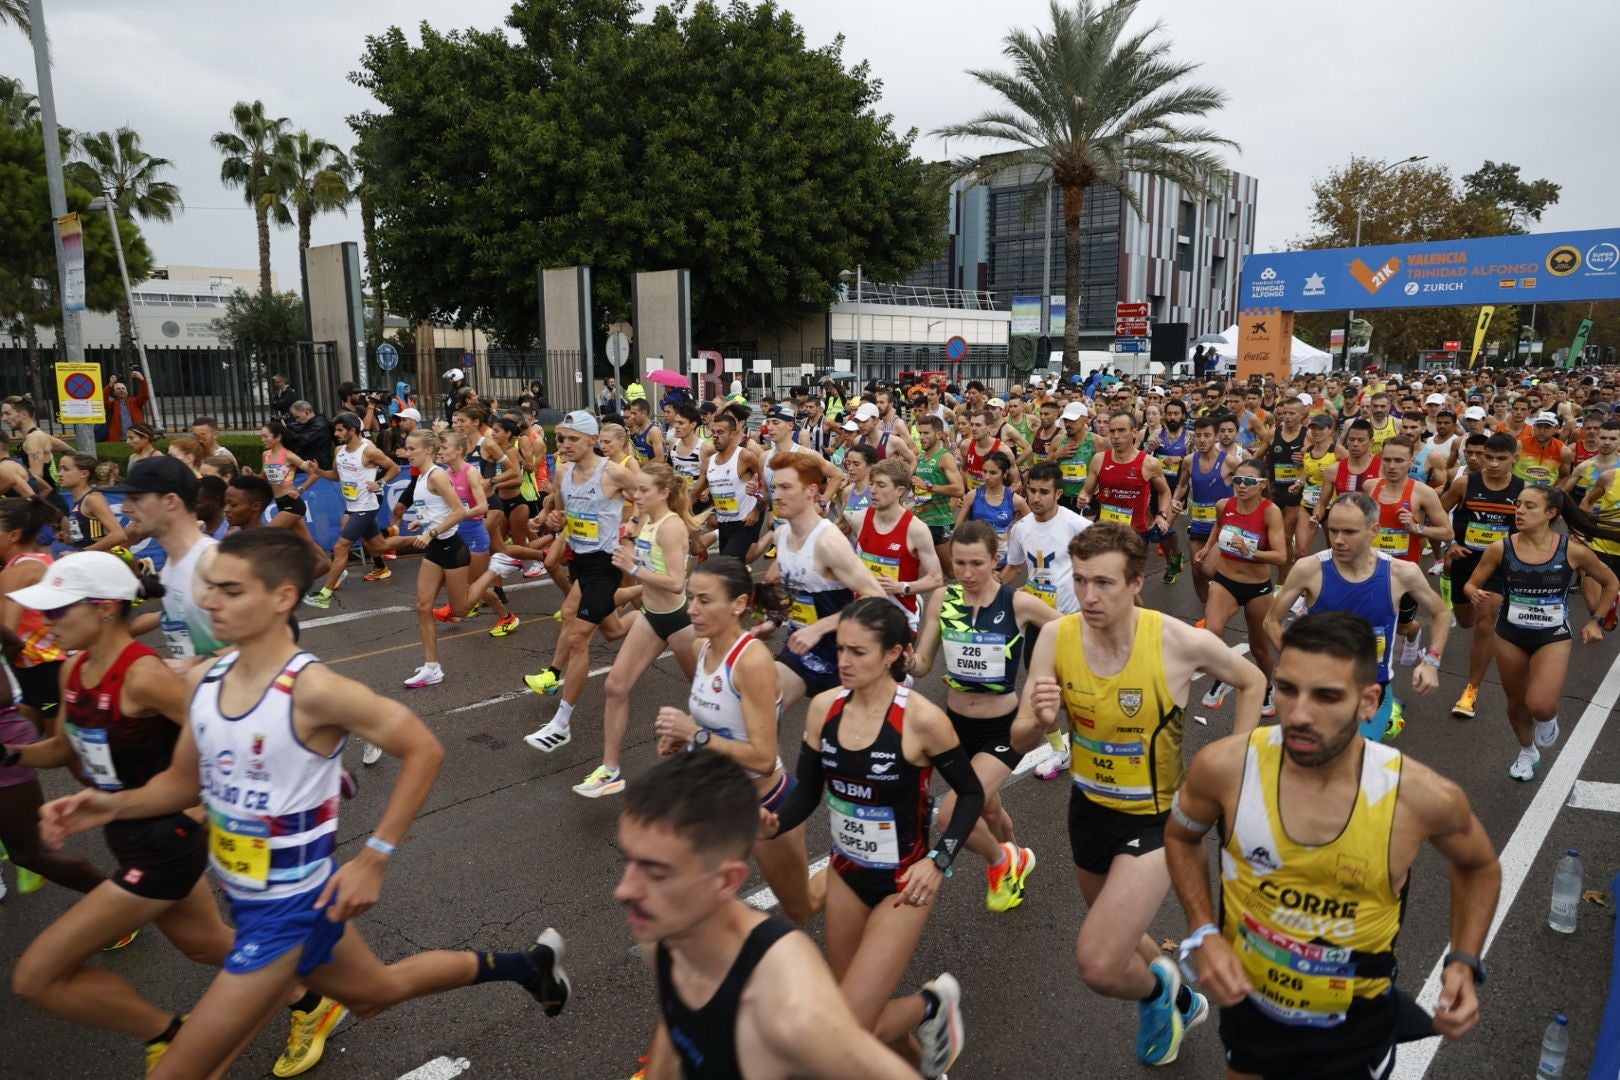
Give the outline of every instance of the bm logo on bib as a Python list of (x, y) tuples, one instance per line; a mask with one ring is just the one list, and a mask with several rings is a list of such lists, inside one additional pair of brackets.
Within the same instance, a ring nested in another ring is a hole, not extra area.
[(1139, 711), (1143, 700), (1143, 693), (1141, 689), (1118, 690), (1117, 698), (1120, 709), (1128, 717), (1134, 718)]

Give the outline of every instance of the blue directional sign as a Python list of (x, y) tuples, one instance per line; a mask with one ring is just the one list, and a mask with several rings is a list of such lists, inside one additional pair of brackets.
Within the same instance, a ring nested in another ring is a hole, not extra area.
[(1583, 301), (1620, 298), (1620, 228), (1420, 243), (1254, 254), (1243, 265), (1239, 299), (1239, 309), (1269, 308), (1293, 312)]
[(1135, 354), (1146, 353), (1150, 351), (1150, 338), (1124, 338), (1116, 339), (1113, 344), (1113, 352), (1121, 354)]
[(385, 371), (392, 371), (399, 365), (399, 356), (397, 348), (393, 345), (388, 343), (383, 343), (376, 349), (376, 359), (379, 367)]

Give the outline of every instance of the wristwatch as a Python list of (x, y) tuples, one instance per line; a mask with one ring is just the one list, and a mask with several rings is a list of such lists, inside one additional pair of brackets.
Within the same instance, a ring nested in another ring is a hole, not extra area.
[(934, 863), (946, 878), (953, 876), (951, 865), (952, 859), (936, 848), (928, 852), (927, 858)]
[(1483, 960), (1471, 954), (1455, 951), (1449, 951), (1443, 958), (1442, 967), (1448, 966), (1453, 963), (1461, 963), (1470, 968), (1473, 974), (1475, 985), (1480, 988), (1487, 983), (1487, 971)]
[(691, 745), (694, 749), (699, 748), (707, 747), (711, 739), (712, 735), (711, 731), (707, 728), (699, 727), (691, 739)]

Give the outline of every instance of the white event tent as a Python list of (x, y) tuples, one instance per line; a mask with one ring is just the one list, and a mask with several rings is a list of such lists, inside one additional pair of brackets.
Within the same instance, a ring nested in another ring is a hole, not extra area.
[[(1291, 369), (1294, 374), (1324, 374), (1331, 370), (1331, 355), (1294, 337), (1291, 346)], [(1235, 324), (1225, 330), (1222, 335), (1226, 340), (1226, 344), (1216, 343), (1209, 345), (1221, 359), (1223, 368), (1235, 367), (1238, 345), (1239, 327)]]

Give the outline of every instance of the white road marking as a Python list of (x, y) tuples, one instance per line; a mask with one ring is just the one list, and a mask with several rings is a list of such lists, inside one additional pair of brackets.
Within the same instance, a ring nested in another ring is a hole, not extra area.
[[(533, 692), (525, 688), (521, 690), (510, 691), (484, 700), (448, 710), (445, 715), (455, 714), (470, 711), (528, 695)], [(605, 674), (612, 669), (610, 665), (588, 671), (588, 676), (593, 678)], [(667, 650), (656, 657), (655, 661), (671, 656), (673, 651)]]
[(471, 1068), (471, 1062), (465, 1058), (452, 1058), (442, 1055), (401, 1076), (398, 1080), (451, 1080)]
[[(414, 605), (392, 605), (375, 609), (361, 610), (300, 621), (299, 626), (301, 631), (329, 625), (335, 625), (355, 621), (373, 616), (381, 616), (415, 611)], [(548, 578), (526, 581), (506, 587), (507, 593), (537, 587), (551, 587), (554, 583)]]
[[(1547, 775), (1540, 782), (1540, 787), (1499, 856), (1502, 872), (1502, 887), (1499, 902), (1481, 954), (1486, 955), (1517, 896), (1559, 812), (1568, 799), (1608, 717), (1620, 696), (1620, 657), (1616, 658)], [(1425, 1076), (1441, 1043), (1436, 1037), (1403, 1047), (1391, 1080), (1420, 1080)], [(1432, 1012), (1439, 996), (1443, 966), (1437, 959), (1418, 997), (1419, 1005)], [(1500, 783), (1508, 784), (1503, 767)]]
[(1620, 784), (1585, 781), (1577, 781), (1567, 804), (1570, 808), (1596, 810), (1610, 812), (1620, 812)]

